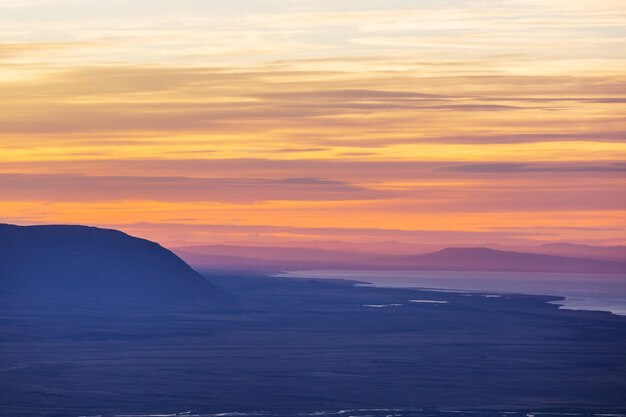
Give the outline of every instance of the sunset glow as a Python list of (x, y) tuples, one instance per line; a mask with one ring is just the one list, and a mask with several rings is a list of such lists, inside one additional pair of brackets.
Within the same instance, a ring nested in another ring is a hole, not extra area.
[(3, 222), (23, 224), (76, 223), (113, 227), (165, 243), (294, 240), (400, 241), (444, 244), (523, 244), (560, 240), (599, 244), (626, 244), (626, 3), (621, 0), (342, 1), (276, 0), (243, 1), (161, 0), (0, 0), (0, 217)]

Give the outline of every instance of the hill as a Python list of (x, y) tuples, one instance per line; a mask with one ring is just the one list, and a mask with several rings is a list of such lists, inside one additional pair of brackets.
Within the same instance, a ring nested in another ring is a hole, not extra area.
[(172, 252), (151, 241), (133, 237), (119, 231), (82, 226), (20, 226), (0, 224), (0, 297), (31, 303), (71, 305), (127, 306), (136, 305), (169, 306), (197, 306), (210, 303), (220, 292), (210, 283)]

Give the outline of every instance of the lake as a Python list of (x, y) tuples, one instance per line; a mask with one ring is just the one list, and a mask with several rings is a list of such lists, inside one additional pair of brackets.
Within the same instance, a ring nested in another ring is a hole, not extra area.
[(626, 315), (626, 275), (606, 274), (502, 272), (446, 271), (400, 271), (378, 270), (316, 270), (314, 271), (292, 271), (275, 275), (282, 277), (296, 278), (341, 279), (361, 281), (374, 287), (432, 289), (450, 291), (463, 291), (499, 294), (510, 293), (562, 296), (565, 300), (556, 302), (564, 308), (571, 309), (607, 311), (620, 315)]

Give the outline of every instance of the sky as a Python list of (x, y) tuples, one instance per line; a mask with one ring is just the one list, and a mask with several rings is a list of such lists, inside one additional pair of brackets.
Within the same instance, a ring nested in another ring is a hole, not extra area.
[(626, 243), (626, 3), (622, 0), (334, 0), (131, 0), (0, 0), (0, 220), (20, 224), (85, 224), (112, 227), (172, 245), (203, 242), (340, 240), (366, 242), (393, 240), (418, 243), (483, 244), (533, 244), (557, 240), (605, 245)]

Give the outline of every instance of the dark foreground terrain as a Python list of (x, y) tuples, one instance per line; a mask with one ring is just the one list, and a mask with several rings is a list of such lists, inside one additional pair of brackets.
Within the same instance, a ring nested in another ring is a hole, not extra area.
[[(158, 311), (153, 309), (101, 311), (84, 308), (24, 308), (15, 303), (4, 302), (0, 310), (0, 416), (163, 415), (190, 412), (182, 415), (208, 415), (449, 416), (513, 416), (573, 413), (579, 415), (618, 414), (626, 411), (626, 318), (604, 313), (558, 310), (549, 297), (514, 295), (503, 297), (360, 287), (344, 282), (327, 282), (216, 274), (209, 279), (225, 293), (237, 295), (208, 309)], [(408, 300), (435, 300), (449, 303), (412, 302)]]

